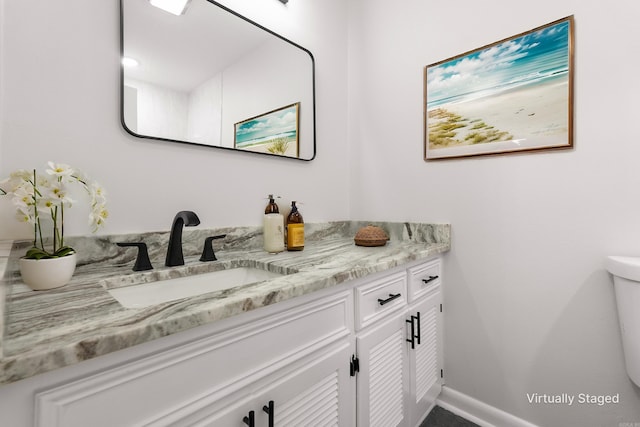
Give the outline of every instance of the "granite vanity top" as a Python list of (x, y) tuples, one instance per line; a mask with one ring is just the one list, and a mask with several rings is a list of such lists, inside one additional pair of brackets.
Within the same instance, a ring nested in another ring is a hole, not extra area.
[[(305, 224), (306, 242), (304, 251), (269, 254), (262, 250), (261, 227), (251, 227), (184, 231), (183, 240), (185, 266), (165, 268), (164, 263), (168, 233), (149, 233), (142, 235), (110, 236), (79, 238), (70, 242), (82, 258), (70, 283), (60, 288), (47, 291), (33, 291), (21, 282), (17, 266), (17, 259), (24, 254), (26, 243), (15, 243), (6, 263), (0, 294), (4, 293), (4, 305), (0, 318), (0, 385), (5, 384), (125, 348), (329, 287), (417, 260), (425, 259), (450, 249), (450, 228), (449, 224), (374, 223), (383, 227), (390, 236), (390, 241), (383, 247), (362, 247), (354, 245), (353, 237), (359, 228), (370, 223), (354, 222), (333, 222), (325, 224)], [(146, 279), (177, 277), (253, 263), (267, 264), (270, 270), (283, 273), (298, 271), (293, 274), (242, 287), (213, 292), (138, 309), (123, 308), (105, 289), (113, 284), (139, 281), (143, 274)], [(117, 241), (146, 241), (155, 270), (147, 272), (131, 271), (136, 251), (117, 247)], [(206, 263), (198, 261), (205, 236), (226, 233), (226, 239), (213, 242), (218, 261)]]

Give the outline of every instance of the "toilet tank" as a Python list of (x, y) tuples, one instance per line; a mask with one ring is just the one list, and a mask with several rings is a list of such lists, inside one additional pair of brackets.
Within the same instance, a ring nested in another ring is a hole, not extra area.
[(626, 368), (629, 377), (640, 388), (640, 257), (608, 256), (605, 262), (607, 270), (613, 275), (616, 300)]

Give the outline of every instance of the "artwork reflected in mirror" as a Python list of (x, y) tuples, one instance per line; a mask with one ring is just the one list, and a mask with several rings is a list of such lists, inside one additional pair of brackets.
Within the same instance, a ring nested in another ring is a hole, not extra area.
[[(315, 110), (314, 59), (309, 51), (227, 8), (211, 0), (190, 0), (185, 10), (172, 14), (153, 5), (149, 0), (121, 0), (122, 96), (122, 123), (127, 132), (141, 138), (198, 145), (306, 160), (315, 158)], [(279, 135), (276, 120), (286, 120), (294, 120)], [(270, 133), (258, 134), (257, 125), (267, 126)]]
[(250, 151), (268, 153), (291, 157), (298, 157), (299, 136), (298, 125), (298, 121), (300, 104), (296, 103), (235, 124), (235, 148)]

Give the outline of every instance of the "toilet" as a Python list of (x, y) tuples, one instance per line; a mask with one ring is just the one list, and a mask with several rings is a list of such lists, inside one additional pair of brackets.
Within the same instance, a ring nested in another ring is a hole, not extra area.
[(615, 292), (626, 368), (629, 377), (640, 388), (640, 257), (608, 256), (605, 262), (606, 269), (613, 275)]

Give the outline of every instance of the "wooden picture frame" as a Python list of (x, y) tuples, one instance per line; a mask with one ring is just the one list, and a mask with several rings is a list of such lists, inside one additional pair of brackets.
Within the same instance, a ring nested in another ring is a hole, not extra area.
[(574, 23), (573, 15), (466, 53), (426, 66), (424, 70), (424, 160), (432, 160), (527, 151), (571, 148), (573, 144), (573, 75)]

